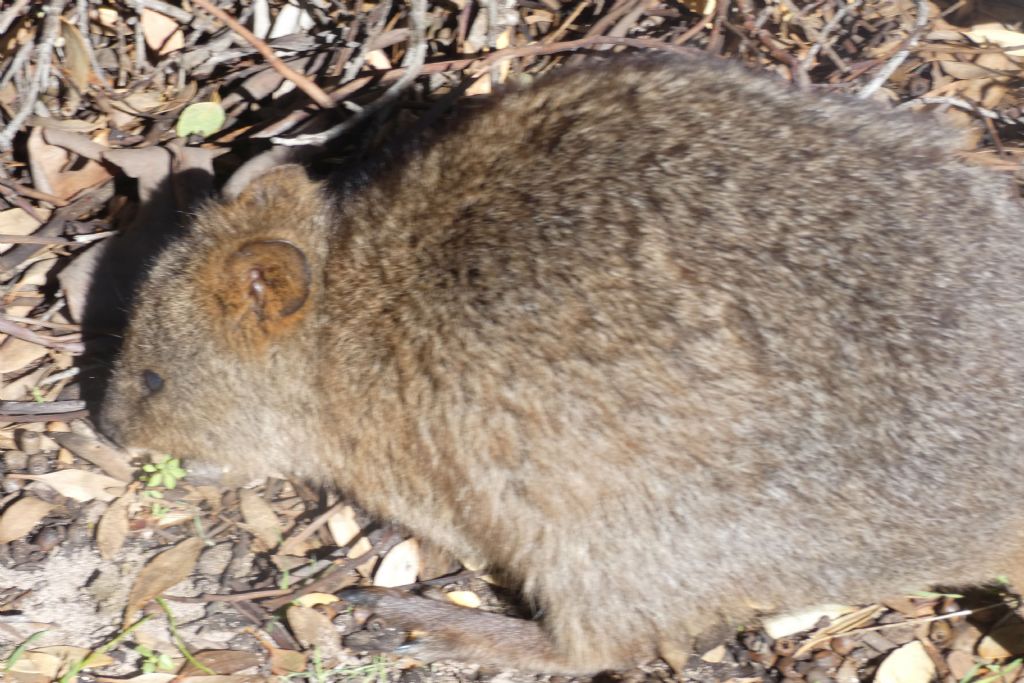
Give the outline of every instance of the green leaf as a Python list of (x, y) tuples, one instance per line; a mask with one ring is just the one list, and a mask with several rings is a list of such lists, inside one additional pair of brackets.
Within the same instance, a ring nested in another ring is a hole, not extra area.
[(186, 137), (193, 134), (207, 137), (219, 131), (226, 121), (226, 114), (220, 104), (215, 102), (198, 102), (189, 105), (181, 112), (176, 127), (176, 132), (179, 137)]

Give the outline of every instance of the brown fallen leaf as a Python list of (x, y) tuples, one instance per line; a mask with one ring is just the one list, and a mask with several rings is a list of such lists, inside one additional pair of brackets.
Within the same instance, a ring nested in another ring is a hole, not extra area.
[(64, 40), (63, 61), (69, 81), (76, 87), (75, 102), (77, 107), (77, 94), (86, 92), (91, 72), (91, 67), (88, 55), (88, 48), (84, 37), (76, 26), (62, 17), (61, 22), (61, 35)]
[[(0, 211), (0, 234), (20, 236), (31, 235), (41, 226), (40, 222), (27, 213), (24, 209), (17, 207)], [(42, 220), (46, 220), (51, 213), (46, 209), (36, 208), (34, 210)], [(0, 242), (0, 254), (13, 247), (13, 244)]]
[[(232, 674), (261, 664), (261, 659), (256, 653), (232, 650), (208, 650), (194, 653), (194, 658), (200, 663), (220, 675)], [(186, 661), (179, 672), (178, 676), (208, 676), (191, 663)]]
[(260, 496), (251, 490), (242, 490), (239, 495), (241, 512), (245, 521), (245, 525), (268, 550), (275, 548), (281, 541), (283, 532), (277, 517), (270, 505)]
[(31, 653), (47, 655), (54, 657), (59, 661), (58, 675), (65, 673), (71, 665), (90, 656), (90, 664), (87, 668), (96, 668), (108, 666), (114, 663), (113, 659), (105, 654), (92, 654), (92, 650), (88, 648), (62, 645), (34, 648)]
[(52, 505), (40, 499), (33, 497), (23, 497), (7, 507), (0, 517), (0, 544), (19, 539), (28, 533), (53, 509)]
[(122, 482), (105, 475), (74, 469), (68, 469), (41, 475), (13, 474), (6, 475), (11, 478), (38, 481), (44, 483), (66, 497), (82, 502), (93, 500), (110, 501), (124, 493), (126, 487)]
[(136, 579), (129, 596), (124, 617), (124, 627), (128, 626), (137, 612), (148, 602), (190, 575), (198, 559), (203, 546), (203, 540), (194, 537), (186, 540), (152, 558), (140, 572)]
[(0, 374), (11, 373), (25, 369), (46, 355), (48, 351), (46, 346), (10, 336), (0, 346)]
[(129, 529), (128, 506), (134, 498), (133, 493), (128, 493), (115, 500), (102, 515), (97, 526), (96, 537), (97, 543), (101, 556), (108, 560), (113, 559), (121, 549), (127, 537)]
[(205, 675), (203, 676), (196, 676), (180, 677), (176, 678), (176, 683), (265, 683), (278, 680), (275, 678), (257, 675), (223, 675), (213, 676)]
[(300, 673), (305, 671), (307, 667), (307, 658), (303, 653), (289, 650), (274, 648), (271, 652), (270, 662), (271, 666), (271, 672), (276, 675), (286, 675), (292, 673)]
[(10, 680), (19, 683), (49, 683), (57, 678), (61, 663), (60, 657), (38, 652), (25, 652), (13, 665), (4, 670), (5, 681)]
[(335, 658), (341, 652), (339, 635), (331, 620), (327, 616), (313, 608), (299, 605), (291, 605), (286, 612), (286, 616), (289, 626), (302, 646), (308, 650), (316, 648), (325, 662)]
[(42, 128), (36, 127), (28, 137), (27, 148), (29, 156), (29, 165), (34, 186), (38, 189), (66, 200), (70, 199), (82, 191), (105, 182), (112, 177), (102, 164), (90, 160), (78, 165), (71, 165), (72, 156), (65, 148), (45, 142), (43, 135)]
[(175, 20), (161, 13), (148, 9), (142, 9), (141, 20), (145, 42), (149, 48), (161, 56), (180, 49), (184, 46), (184, 34)]
[(77, 456), (95, 465), (114, 478), (126, 483), (131, 483), (134, 479), (134, 469), (130, 463), (130, 456), (125, 452), (103, 443), (96, 439), (80, 434), (68, 432), (56, 434), (47, 434), (61, 446), (67, 449)]

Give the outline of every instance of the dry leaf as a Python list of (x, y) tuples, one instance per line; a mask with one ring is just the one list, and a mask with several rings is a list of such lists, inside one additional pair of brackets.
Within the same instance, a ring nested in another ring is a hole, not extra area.
[(420, 558), (418, 542), (411, 538), (400, 543), (390, 550), (382, 560), (373, 578), (373, 585), (383, 587), (392, 587), (408, 585), (415, 582), (419, 570)]
[(475, 609), (481, 607), (481, 599), (475, 592), (466, 590), (456, 590), (445, 594), (448, 600), (453, 603), (460, 606)]
[(275, 648), (271, 650), (271, 655), (270, 660), (272, 673), (276, 675), (285, 675), (291, 673), (300, 673), (306, 671), (307, 661), (306, 656), (299, 652)]
[(290, 605), (286, 611), (287, 623), (303, 648), (308, 649), (317, 648), (325, 659), (330, 659), (340, 651), (340, 638), (331, 620), (325, 615), (312, 608), (299, 605)]
[[(261, 659), (256, 653), (232, 650), (208, 650), (194, 653), (194, 658), (209, 669), (221, 675), (232, 674), (261, 664)], [(199, 669), (189, 662), (185, 662), (179, 672), (178, 676), (197, 676), (206, 675)]]
[[(92, 649), (80, 647), (61, 645), (35, 648), (32, 652), (57, 658), (59, 662), (58, 674), (64, 674), (71, 664), (83, 660), (92, 653)], [(111, 657), (105, 654), (96, 654), (91, 657), (90, 665), (85, 668), (97, 668), (111, 665), (115, 662)]]
[(64, 40), (63, 56), (68, 78), (80, 93), (85, 92), (87, 88), (91, 71), (91, 67), (88, 55), (88, 51), (84, 37), (76, 26), (62, 17), (61, 22), (61, 34)]
[(9, 477), (43, 482), (62, 495), (80, 502), (85, 502), (96, 499), (103, 501), (109, 501), (124, 493), (125, 485), (121, 482), (108, 476), (76, 469), (68, 469), (41, 475), (10, 474)]
[(286, 3), (279, 11), (268, 36), (272, 40), (287, 35), (298, 33), (304, 33), (314, 26), (315, 22), (308, 12), (297, 3)]
[(1007, 29), (1000, 24), (995, 22), (974, 25), (970, 30), (966, 31), (965, 35), (973, 41), (980, 44), (991, 44), (1006, 48), (1016, 48), (1005, 51), (1007, 55), (1024, 56), (1024, 33)]
[(927, 653), (922, 643), (915, 640), (892, 651), (881, 663), (874, 679), (876, 683), (931, 683), (936, 677), (936, 668), (934, 663)]
[(832, 620), (854, 611), (851, 607), (836, 605), (822, 605), (811, 609), (782, 615), (768, 619), (764, 623), (764, 630), (773, 640), (811, 629), (823, 616)]
[(327, 521), (327, 527), (335, 544), (339, 546), (344, 546), (351, 542), (355, 537), (361, 533), (361, 529), (355, 519), (355, 510), (350, 506), (344, 506), (329, 517)]
[(243, 490), (240, 494), (240, 506), (246, 528), (252, 532), (268, 550), (276, 547), (282, 539), (282, 530), (276, 515), (270, 506), (261, 496), (250, 490)]
[(189, 576), (198, 560), (203, 544), (201, 539), (193, 537), (186, 540), (154, 557), (143, 568), (136, 579), (131, 591), (125, 611), (124, 626), (131, 623), (136, 612), (151, 600)]
[(0, 374), (15, 372), (24, 369), (49, 353), (47, 347), (18, 338), (10, 337), (0, 344)]
[(72, 155), (62, 147), (47, 143), (43, 138), (42, 128), (36, 126), (28, 137), (27, 148), (32, 179), (36, 188), (66, 200), (70, 199), (83, 190), (94, 187), (110, 179), (110, 174), (102, 164), (90, 160), (80, 164), (71, 164)]
[[(25, 652), (10, 669), (5, 672), (6, 677), (16, 673), (21, 675), (12, 678), (19, 681), (31, 681), (40, 680), (44, 683), (49, 683), (57, 678), (61, 664), (60, 657), (40, 652)], [(37, 675), (40, 679), (35, 678)]]
[(52, 505), (40, 499), (33, 497), (25, 497), (18, 500), (6, 508), (0, 518), (0, 544), (7, 543), (25, 536), (53, 509)]
[(184, 34), (175, 20), (161, 13), (148, 9), (143, 9), (141, 16), (142, 27), (145, 41), (148, 47), (161, 57), (184, 47)]
[(128, 493), (115, 500), (104, 513), (97, 526), (96, 539), (101, 556), (105, 559), (110, 560), (114, 558), (122, 547), (129, 531), (128, 507), (135, 495)]
[(714, 664), (723, 662), (728, 652), (725, 645), (720, 645), (702, 654), (700, 659), (705, 662)]
[(303, 595), (293, 601), (296, 604), (307, 607), (312, 607), (320, 605), (332, 604), (339, 601), (338, 597), (332, 594), (315, 592)]
[[(0, 211), (0, 234), (22, 236), (32, 235), (42, 224), (21, 208), (16, 207)], [(51, 214), (47, 209), (35, 208), (36, 213), (45, 221)], [(14, 244), (0, 242), (0, 255), (11, 248)]]
[(80, 458), (97, 466), (107, 474), (125, 483), (131, 483), (134, 478), (134, 468), (129, 464), (130, 457), (127, 453), (106, 445), (95, 438), (91, 438), (81, 434), (67, 432), (58, 434), (48, 434), (61, 446), (67, 449)]

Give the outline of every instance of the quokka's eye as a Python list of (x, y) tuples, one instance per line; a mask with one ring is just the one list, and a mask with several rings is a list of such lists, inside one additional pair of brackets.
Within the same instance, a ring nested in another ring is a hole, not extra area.
[(157, 373), (148, 369), (143, 371), (142, 376), (143, 382), (148, 391), (151, 395), (160, 392), (164, 386), (164, 379)]

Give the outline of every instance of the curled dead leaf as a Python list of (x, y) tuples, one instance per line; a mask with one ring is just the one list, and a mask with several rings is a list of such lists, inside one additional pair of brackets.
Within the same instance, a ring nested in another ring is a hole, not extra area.
[(46, 484), (62, 495), (80, 502), (86, 502), (92, 500), (110, 501), (124, 493), (126, 486), (120, 481), (104, 475), (77, 469), (69, 469), (40, 475), (14, 474), (7, 475), (12, 478), (38, 481)]
[(245, 521), (245, 525), (268, 550), (276, 547), (282, 539), (282, 529), (276, 515), (271, 507), (261, 496), (250, 490), (242, 490), (239, 495), (241, 512)]
[(129, 531), (128, 507), (134, 497), (132, 493), (120, 497), (113, 502), (104, 513), (97, 526), (96, 539), (101, 556), (105, 559), (109, 560), (116, 556), (122, 547)]
[(151, 600), (189, 576), (198, 560), (203, 544), (201, 539), (192, 537), (153, 557), (140, 572), (131, 590), (125, 611), (124, 622), (125, 628), (131, 622), (136, 612)]
[(18, 500), (6, 508), (0, 518), (0, 543), (8, 543), (24, 536), (28, 533), (52, 510), (53, 506), (40, 499), (33, 497), (26, 497)]

